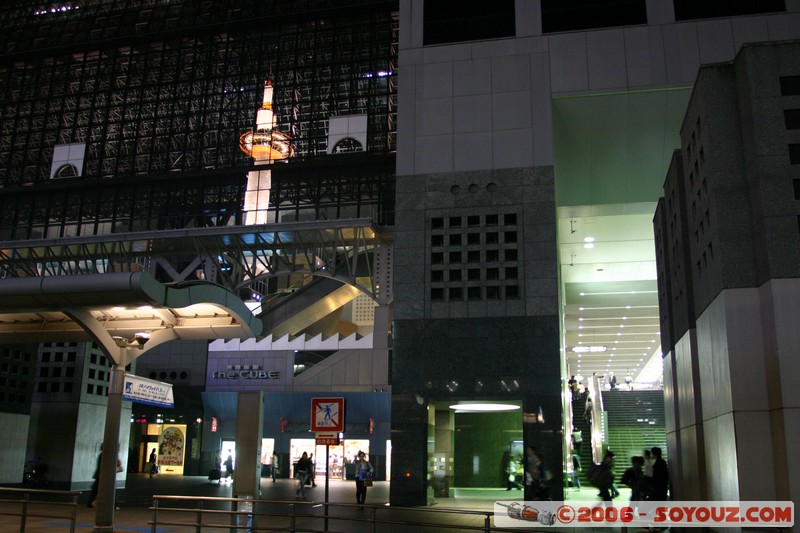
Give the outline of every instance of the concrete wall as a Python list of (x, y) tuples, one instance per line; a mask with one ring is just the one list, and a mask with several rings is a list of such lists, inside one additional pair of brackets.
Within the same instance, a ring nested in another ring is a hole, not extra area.
[(22, 482), (24, 466), (27, 459), (26, 452), (30, 416), (26, 415), (10, 413), (0, 413), (0, 425), (3, 429), (3, 459), (0, 463), (0, 484), (16, 484)]

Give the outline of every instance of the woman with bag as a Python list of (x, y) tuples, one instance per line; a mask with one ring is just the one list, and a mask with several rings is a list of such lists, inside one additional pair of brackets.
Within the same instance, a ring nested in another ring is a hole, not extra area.
[(357, 455), (357, 459), (355, 463), (356, 492), (357, 502), (359, 504), (364, 504), (366, 499), (367, 487), (372, 486), (373, 467), (366, 459), (366, 455), (363, 451), (359, 451)]
[(298, 488), (296, 491), (296, 497), (305, 498), (305, 484), (310, 472), (312, 465), (307, 452), (303, 452), (302, 456), (297, 462), (295, 466), (295, 476), (298, 481)]
[(149, 470), (150, 478), (154, 477), (155, 474), (159, 473), (159, 470), (157, 462), (157, 457), (156, 450), (157, 449), (153, 448), (149, 457)]

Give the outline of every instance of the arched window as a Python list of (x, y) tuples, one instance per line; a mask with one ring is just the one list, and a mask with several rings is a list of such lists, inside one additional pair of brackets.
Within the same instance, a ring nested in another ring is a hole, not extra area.
[(332, 153), (343, 153), (358, 152), (363, 151), (363, 147), (361, 143), (354, 139), (350, 137), (346, 137), (337, 142), (334, 146)]
[(79, 176), (78, 170), (76, 166), (72, 164), (67, 163), (59, 167), (56, 171), (53, 176), (55, 178), (66, 178), (75, 177)]

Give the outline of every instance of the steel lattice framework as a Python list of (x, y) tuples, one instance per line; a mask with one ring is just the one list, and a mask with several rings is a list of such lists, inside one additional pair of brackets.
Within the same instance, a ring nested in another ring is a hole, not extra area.
[(378, 246), (387, 245), (369, 219), (329, 221), (325, 223), (307, 222), (244, 226), (125, 233), (102, 236), (0, 242), (0, 277), (36, 277), (74, 275), (143, 270), (154, 275), (163, 282), (171, 283), (200, 278), (218, 283), (234, 291), (257, 291), (266, 278), (280, 275), (302, 273), (332, 278), (357, 287), (378, 301), (382, 301), (376, 282), (372, 258)]

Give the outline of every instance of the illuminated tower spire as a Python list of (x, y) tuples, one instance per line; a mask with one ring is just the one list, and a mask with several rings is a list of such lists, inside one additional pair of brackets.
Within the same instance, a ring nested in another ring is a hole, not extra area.
[(246, 154), (254, 158), (257, 164), (263, 164), (292, 157), (294, 152), (288, 135), (277, 130), (277, 118), (273, 110), (272, 102), (273, 94), (273, 85), (268, 79), (264, 84), (262, 106), (256, 111), (256, 130), (247, 132), (240, 137), (240, 149)]
[[(285, 160), (293, 156), (294, 152), (289, 135), (277, 130), (277, 118), (274, 112), (272, 103), (273, 93), (273, 85), (268, 79), (264, 84), (262, 106), (256, 111), (256, 130), (247, 132), (240, 137), (239, 146), (243, 152), (254, 159), (256, 165), (268, 165), (275, 161)], [(248, 173), (244, 202), (244, 225), (264, 224), (274, 221), (269, 219), (269, 203), (271, 184), (271, 169), (255, 170)]]

